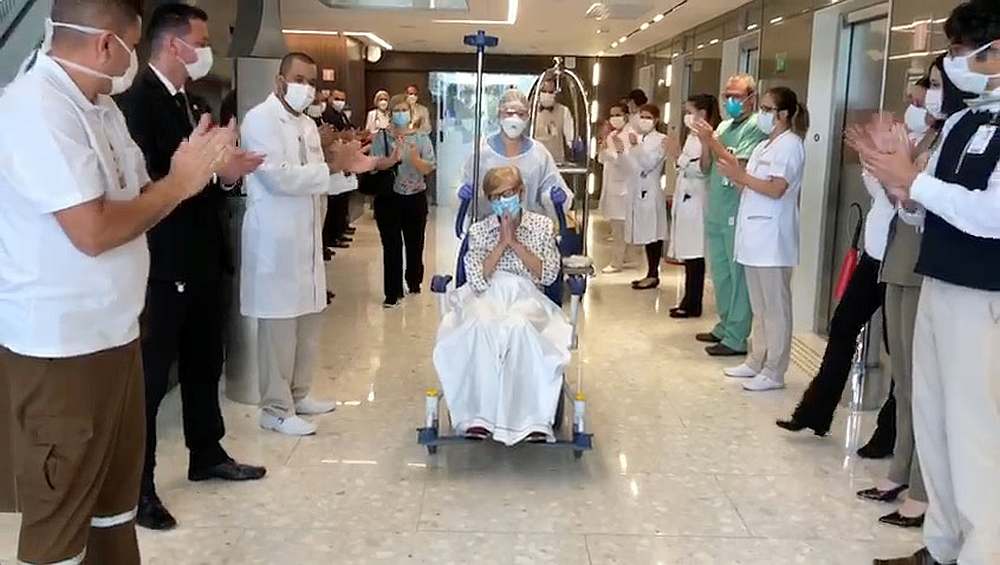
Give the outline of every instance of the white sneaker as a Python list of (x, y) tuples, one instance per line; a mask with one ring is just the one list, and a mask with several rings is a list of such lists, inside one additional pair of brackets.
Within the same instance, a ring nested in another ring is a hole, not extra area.
[(312, 423), (297, 416), (291, 416), (286, 418), (282, 418), (266, 413), (262, 412), (260, 418), (260, 427), (265, 430), (268, 430), (291, 436), (304, 436), (316, 434), (317, 426)]
[(316, 415), (329, 413), (335, 411), (336, 407), (336, 403), (331, 401), (323, 401), (314, 399), (309, 396), (295, 403), (295, 410), (297, 415)]
[(602, 273), (607, 274), (612, 274), (621, 272), (622, 268), (610, 264), (602, 269)]
[(724, 375), (731, 378), (753, 378), (758, 376), (758, 373), (752, 369), (745, 363), (735, 367), (727, 368), (723, 370)]
[(746, 382), (742, 386), (746, 391), (759, 392), (782, 389), (786, 387), (784, 381), (764, 374), (759, 374), (751, 380)]

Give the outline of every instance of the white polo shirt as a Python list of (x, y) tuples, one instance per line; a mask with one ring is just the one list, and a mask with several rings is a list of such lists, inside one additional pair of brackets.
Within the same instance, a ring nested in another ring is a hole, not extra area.
[(789, 129), (771, 141), (765, 140), (755, 148), (747, 165), (747, 173), (759, 179), (766, 180), (779, 177), (787, 181), (788, 187), (781, 198), (775, 199), (747, 188), (742, 189), (735, 240), (736, 261), (744, 266), (759, 267), (795, 267), (799, 261), (799, 201), (805, 157), (803, 140)]
[(40, 55), (34, 69), (10, 84), (0, 99), (0, 230), (0, 344), (18, 354), (35, 357), (73, 357), (128, 344), (139, 336), (138, 317), (143, 306), (149, 267), (149, 255), (144, 235), (96, 257), (89, 257), (73, 245), (53, 213), (102, 197), (111, 200), (132, 200), (149, 181), (142, 153), (129, 135), (123, 115), (109, 96), (99, 96), (96, 104), (89, 101), (57, 62)]

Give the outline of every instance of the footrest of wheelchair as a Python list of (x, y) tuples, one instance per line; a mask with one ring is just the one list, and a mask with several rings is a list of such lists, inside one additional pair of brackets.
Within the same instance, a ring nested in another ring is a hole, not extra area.
[(431, 281), (431, 290), (435, 293), (445, 293), (449, 285), (454, 278), (450, 275), (435, 275)]

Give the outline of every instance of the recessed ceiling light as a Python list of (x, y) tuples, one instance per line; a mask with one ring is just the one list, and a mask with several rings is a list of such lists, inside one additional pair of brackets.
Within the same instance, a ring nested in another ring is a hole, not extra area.
[(751, 31), (756, 29), (759, 27), (758, 24), (754, 23), (749, 25), (748, 25), (746, 29), (749, 31)]
[(662, 13), (656, 15), (653, 19), (653, 23), (657, 23), (662, 20), (664, 19), (665, 15)]
[(611, 48), (617, 48), (619, 44), (618, 43), (617, 41), (613, 42), (612, 41)]
[(714, 45), (718, 43), (719, 43), (720, 40), (717, 38), (713, 38), (709, 43), (710, 45)]
[(618, 43), (620, 44), (625, 42), (628, 40), (628, 36), (623, 36), (619, 38)]
[(770, 21), (771, 24), (776, 24), (784, 20), (783, 16), (777, 16), (779, 17), (772, 18)]
[(697, 44), (697, 49), (703, 49), (705, 46), (705, 44), (699, 44), (698, 46)]
[(643, 31), (649, 28), (650, 27), (650, 23), (648, 22), (644, 22), (644, 23), (640, 25), (640, 31)]
[(603, 51), (599, 51), (597, 54), (598, 57), (603, 57), (605, 55), (605, 51), (601, 50)]

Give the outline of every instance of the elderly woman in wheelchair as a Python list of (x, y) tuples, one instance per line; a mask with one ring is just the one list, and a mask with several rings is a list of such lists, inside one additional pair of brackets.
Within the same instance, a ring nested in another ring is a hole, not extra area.
[(561, 310), (539, 288), (552, 284), (559, 276), (561, 261), (553, 223), (548, 217), (523, 209), (521, 202), (525, 189), (517, 167), (509, 166), (491, 169), (484, 178), (484, 192), (494, 213), (470, 226), (464, 263), (467, 284), (447, 294), (433, 357), (455, 429), (469, 438), (495, 440), (509, 446), (524, 441), (555, 441), (553, 425), (562, 388), (564, 370), (571, 358), (570, 349), (573, 329)]

